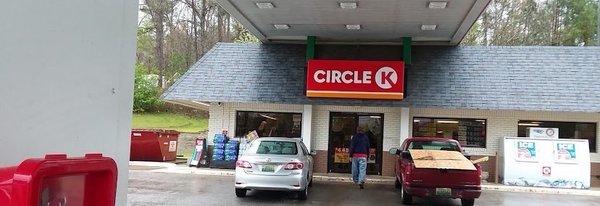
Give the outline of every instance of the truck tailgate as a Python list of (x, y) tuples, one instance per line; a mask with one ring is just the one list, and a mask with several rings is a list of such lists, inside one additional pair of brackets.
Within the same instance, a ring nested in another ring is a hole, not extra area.
[(479, 187), (481, 181), (480, 179), (479, 170), (466, 170), (444, 169), (429, 169), (415, 168), (412, 172), (411, 179), (409, 180), (411, 186), (433, 188), (468, 188)]
[(437, 188), (462, 188), (466, 187), (470, 188), (475, 187), (479, 187), (480, 183), (480, 167), (475, 165), (462, 154), (456, 151), (419, 150), (410, 150), (412, 160), (410, 180), (410, 184), (414, 186)]

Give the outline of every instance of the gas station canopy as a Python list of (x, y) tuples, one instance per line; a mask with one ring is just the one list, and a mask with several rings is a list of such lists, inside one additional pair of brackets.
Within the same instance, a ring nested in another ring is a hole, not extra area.
[(463, 38), (490, 1), (488, 0), (355, 0), (216, 0), (220, 5), (263, 42), (274, 42), (303, 43), (308, 36), (317, 36), (319, 43), (380, 44), (398, 44), (402, 42), (402, 37), (412, 37), (413, 44), (440, 45), (457, 45)]

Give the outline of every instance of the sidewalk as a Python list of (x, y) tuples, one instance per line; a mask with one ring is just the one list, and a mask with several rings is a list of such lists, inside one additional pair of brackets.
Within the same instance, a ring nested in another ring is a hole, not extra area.
[[(227, 176), (235, 176), (235, 170), (225, 169), (201, 168), (189, 167), (185, 165), (180, 165), (172, 163), (156, 162), (130, 161), (129, 166), (130, 172), (149, 172), (166, 173), (187, 174), (204, 175)], [(482, 183), (482, 190), (492, 191), (511, 192), (537, 193), (548, 194), (573, 195), (595, 196), (600, 197), (600, 188), (592, 188), (588, 190), (570, 189), (545, 188), (537, 187), (530, 187), (508, 186), (500, 184), (490, 183)], [(315, 181), (326, 182), (343, 182), (348, 183), (352, 182), (348, 174), (316, 173), (313, 177)], [(366, 183), (377, 184), (394, 184), (394, 177), (370, 176), (368, 174)]]

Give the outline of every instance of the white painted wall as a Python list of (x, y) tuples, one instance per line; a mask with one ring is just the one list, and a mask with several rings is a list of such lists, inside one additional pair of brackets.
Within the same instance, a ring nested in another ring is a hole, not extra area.
[(313, 106), (311, 105), (303, 105), (302, 122), (302, 130), (301, 128), (302, 136), (302, 140), (307, 148), (312, 151), (312, 142), (313, 140), (312, 135), (313, 137), (312, 130), (312, 123), (311, 125), (312, 120), (312, 116)]
[[(518, 120), (562, 121), (585, 122), (597, 122), (600, 126), (600, 116), (596, 113), (550, 112), (538, 112), (495, 110), (475, 110), (455, 109), (421, 108), (379, 107), (349, 106), (319, 105), (264, 104), (258, 103), (224, 103), (220, 106), (212, 102), (210, 109), (209, 129), (211, 134), (218, 132), (223, 128), (229, 128), (230, 134), (235, 128), (235, 111), (242, 111), (299, 112), (306, 112), (309, 105), (311, 113), (311, 148), (315, 150), (327, 150), (328, 146), (329, 124), (329, 112), (367, 112), (384, 114), (384, 132), (383, 147), (384, 151), (394, 147), (398, 147), (405, 138), (412, 136), (412, 117), (478, 118), (487, 120), (487, 148), (466, 148), (467, 152), (474, 155), (494, 155), (499, 148), (500, 138), (507, 136), (517, 136)], [(591, 153), (592, 162), (600, 162), (600, 153)], [(596, 137), (600, 140), (600, 128)], [(303, 121), (303, 126), (308, 126), (306, 121)], [(597, 142), (597, 148), (600, 148), (600, 141)]]
[(411, 126), (412, 121), (410, 118), (410, 108), (406, 107), (402, 107), (401, 109), (400, 126), (400, 140), (401, 144), (407, 139), (410, 137), (409, 135), (412, 128), (409, 127), (410, 124)]
[[(419, 108), (411, 108), (410, 113), (410, 120), (414, 117), (434, 117), (457, 118), (478, 118), (487, 120), (487, 135), (486, 148), (466, 148), (468, 153), (478, 155), (494, 155), (500, 148), (500, 142), (503, 137), (516, 137), (518, 132), (518, 120), (525, 120), (554, 121), (577, 122), (594, 122), (600, 125), (600, 115), (596, 113), (568, 112), (538, 112), (520, 111), (498, 110), (475, 110), (453, 109)], [(600, 153), (591, 153), (591, 162), (600, 162)], [(600, 149), (600, 128), (597, 131), (597, 149)], [(410, 121), (410, 128), (412, 128), (412, 121)], [(409, 134), (412, 135), (412, 129)]]
[(129, 147), (129, 135), (131, 118), (134, 62), (135, 54), (138, 1), (117, 0), (68, 0), (52, 1), (21, 0), (17, 1), (2, 1), (0, 8), (0, 132), (0, 166), (17, 165), (21, 160), (32, 157), (41, 157), (47, 153), (66, 153), (70, 155), (79, 156), (89, 152), (101, 152), (117, 160), (119, 171), (117, 205), (126, 205)]

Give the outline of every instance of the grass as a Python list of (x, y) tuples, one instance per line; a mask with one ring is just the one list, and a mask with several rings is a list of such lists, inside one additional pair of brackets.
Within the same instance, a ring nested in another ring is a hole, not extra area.
[(184, 115), (171, 113), (133, 113), (132, 128), (141, 129), (165, 129), (174, 130), (187, 133), (199, 132), (207, 130), (208, 124), (208, 119), (201, 117), (192, 117)]

